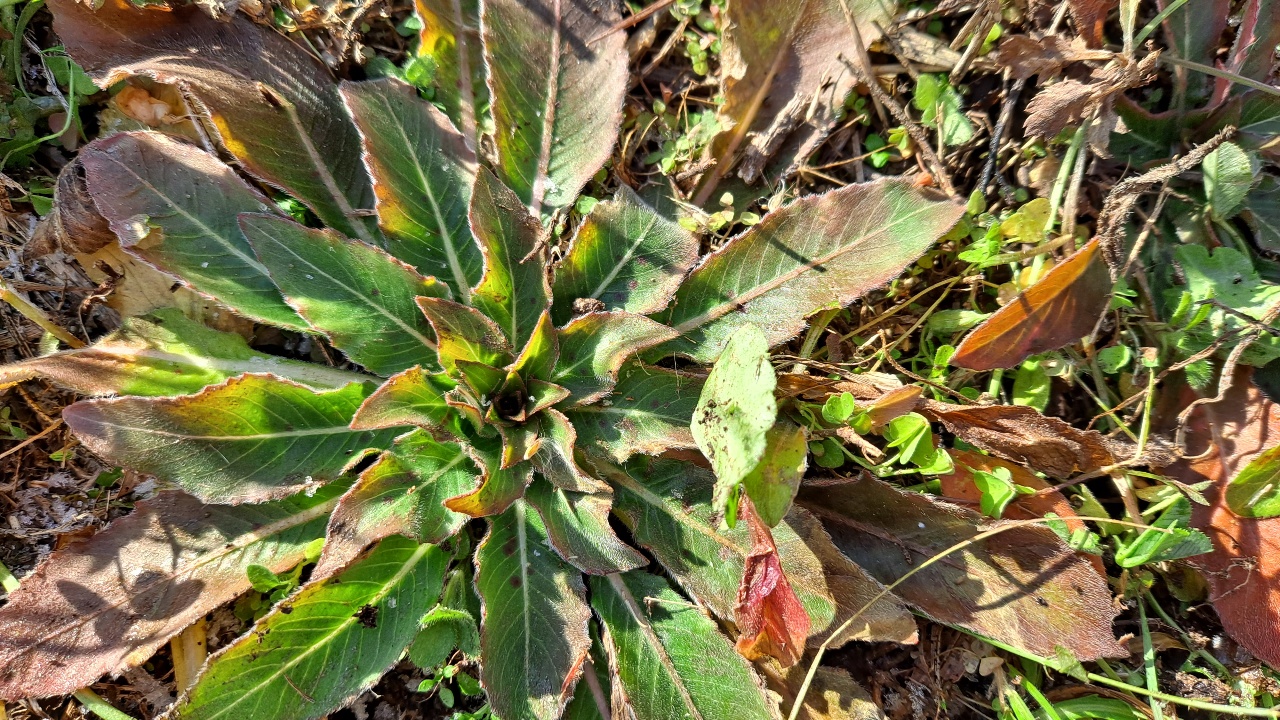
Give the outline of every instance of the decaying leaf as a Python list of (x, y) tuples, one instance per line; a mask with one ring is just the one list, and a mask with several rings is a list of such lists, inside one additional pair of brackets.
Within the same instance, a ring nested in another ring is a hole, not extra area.
[(811, 624), (809, 617), (790, 584), (782, 567), (771, 532), (755, 510), (750, 498), (743, 497), (738, 514), (746, 519), (751, 539), (751, 548), (748, 554), (735, 608), (735, 622), (741, 634), (736, 645), (738, 652), (751, 661), (765, 656), (774, 658), (784, 667), (790, 667), (801, 659)]
[[(990, 472), (995, 468), (1006, 468), (1010, 473), (1015, 484), (1038, 491), (1051, 487), (1045, 481), (1018, 464), (1008, 462), (968, 450), (950, 449), (948, 451), (955, 463), (955, 471), (938, 477), (941, 487), (941, 494), (945, 499), (976, 505), (982, 494), (973, 481), (973, 470)], [(1076, 517), (1075, 509), (1061, 492), (1055, 491), (1045, 495), (1020, 496), (1010, 503), (1002, 517), (1009, 519), (1025, 519), (1042, 517), (1050, 512), (1063, 518), (1069, 529), (1084, 528), (1084, 523)]]
[(1090, 47), (1100, 47), (1104, 41), (1103, 26), (1109, 13), (1117, 5), (1117, 0), (1068, 0), (1068, 6), (1077, 31)]
[[(1069, 126), (1075, 126), (1093, 117), (1095, 112), (1104, 119), (1113, 116), (1112, 106), (1117, 95), (1128, 89), (1150, 82), (1153, 78), (1160, 52), (1156, 51), (1135, 62), (1127, 60), (1123, 55), (1113, 55), (1113, 62), (1107, 66), (1093, 71), (1089, 83), (1073, 79), (1064, 80), (1042, 89), (1027, 106), (1028, 115), (1025, 124), (1026, 134), (1047, 139), (1052, 138)], [(1105, 136), (1097, 143), (1091, 136), (1091, 145), (1105, 149)], [(1107, 128), (1110, 122), (1101, 124)]]
[(1107, 307), (1111, 288), (1111, 279), (1100, 249), (1100, 241), (1096, 238), (1048, 271), (1046, 275), (968, 334), (949, 361), (954, 365), (974, 370), (989, 370), (1015, 367), (1032, 355), (1058, 349), (1075, 342), (1089, 333)]
[(1039, 75), (1043, 78), (1057, 74), (1070, 64), (1090, 60), (1108, 60), (1113, 56), (1110, 51), (1089, 50), (1081, 37), (1069, 39), (1055, 33), (1038, 39), (1025, 35), (1011, 35), (1002, 40), (999, 50), (998, 61), (1001, 66), (1009, 69), (1015, 78), (1026, 79)]
[[(805, 720), (884, 720), (884, 716), (867, 691), (861, 686), (843, 669), (820, 666), (815, 674), (797, 718)], [(777, 682), (770, 685), (783, 694), (787, 701), (786, 706), (793, 702), (807, 674), (807, 667), (802, 664), (788, 670), (781, 688)]]
[[(1011, 529), (966, 547), (915, 574), (895, 587), (895, 593), (938, 621), (957, 625), (1044, 656), (1054, 657), (1060, 645), (1080, 660), (1128, 656), (1128, 651), (1112, 635), (1111, 623), (1115, 614), (1106, 581), (1047, 528), (1030, 526)], [(831, 532), (837, 547), (883, 583), (896, 582), (926, 560), (986, 529), (976, 513), (911, 492), (901, 491), (878, 480), (865, 477), (853, 481), (803, 487), (798, 501), (820, 518)]]

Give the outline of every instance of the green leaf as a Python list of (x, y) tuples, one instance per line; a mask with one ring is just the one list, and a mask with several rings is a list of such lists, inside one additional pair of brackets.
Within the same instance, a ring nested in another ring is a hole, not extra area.
[[(676, 460), (647, 460), (630, 463), (626, 472), (610, 472), (607, 476), (616, 491), (614, 510), (631, 530), (635, 541), (650, 551), (683, 588), (721, 618), (732, 622), (751, 540), (745, 523), (729, 530), (719, 528), (712, 505), (713, 478), (707, 471)], [(916, 632), (915, 620), (893, 595), (879, 596), (884, 587), (837, 550), (820, 524), (807, 512), (796, 508), (772, 530), (782, 567), (812, 622), (811, 647), (821, 643), (838, 627), (876, 599), (831, 646), (836, 647), (854, 638), (911, 642)]]
[(40, 376), (80, 394), (94, 396), (117, 395), (168, 396), (195, 393), (243, 373), (269, 371), (276, 376), (318, 389), (333, 389), (364, 380), (365, 376), (320, 365), (285, 359), (252, 350), (240, 335), (213, 330), (188, 319), (177, 308), (161, 308), (142, 318), (126, 318), (120, 328), (91, 346), (37, 357), (0, 367), (0, 386)]
[(417, 634), (419, 622), (439, 597), (448, 558), (439, 548), (400, 537), (390, 537), (335, 578), (303, 588), (301, 592), (277, 606), (251, 632), (211, 657), (196, 683), (170, 711), (175, 720), (210, 720), (229, 717), (246, 717), (297, 720), (319, 717), (338, 709), (372, 685), (398, 660)]
[(469, 299), (471, 287), (480, 281), (484, 261), (468, 227), (468, 209), (477, 160), (467, 138), (457, 131), (447, 117), (430, 103), (420, 99), (412, 87), (391, 78), (369, 82), (341, 84), (341, 93), (361, 135), (365, 147), (364, 161), (373, 179), (379, 225), (387, 239), (386, 248), (392, 255), (413, 265), (419, 272), (444, 280), (462, 302)]
[(202, 115), (208, 115), (216, 139), (248, 173), (302, 200), (328, 226), (348, 236), (376, 244), (381, 241), (373, 217), (361, 219), (356, 211), (373, 208), (374, 194), (361, 162), (359, 136), (344, 108), (331, 74), (308, 50), (273, 29), (234, 14), (222, 22), (196, 7), (175, 8), (165, 13), (139, 9), (128, 3), (109, 3), (96, 9), (64, 0), (54, 0), (53, 10), (58, 34), (71, 54), (100, 86), (107, 87), (129, 75), (144, 75), (182, 88), (183, 95), (198, 99)]
[(347, 425), (368, 391), (365, 385), (355, 383), (337, 390), (320, 392), (266, 375), (246, 374), (192, 395), (169, 398), (124, 398), (81, 401), (63, 410), (64, 421), (88, 449), (111, 462), (170, 481), (204, 501), (229, 503), (256, 502), (282, 497), (332, 480), (360, 459), (363, 450), (387, 446), (398, 431), (352, 431)]
[(497, 515), (505, 511), (524, 494), (525, 489), (532, 479), (532, 464), (525, 461), (506, 468), (502, 468), (502, 453), (500, 449), (493, 449), (472, 444), (467, 447), (471, 457), (482, 470), (482, 474), (479, 486), (469, 492), (447, 499), (444, 504), (448, 509), (474, 517)]
[(200, 293), (212, 297), (250, 319), (295, 330), (309, 330), (309, 325), (288, 305), (242, 235), (236, 219), (239, 212), (273, 213), (268, 200), (238, 177), (233, 170), (212, 156), (186, 144), (157, 133), (122, 133), (86, 146), (79, 156), (85, 170), (87, 187), (95, 205), (127, 251), (181, 280)]
[(993, 518), (999, 519), (1010, 502), (1018, 496), (1018, 486), (1013, 482), (1011, 473), (1008, 468), (998, 466), (993, 468), (991, 472), (972, 468), (973, 482), (980, 492), (980, 509), (983, 515)]
[(598, 203), (580, 225), (564, 258), (556, 268), (553, 289), (555, 320), (565, 324), (575, 313), (573, 303), (581, 298), (602, 301), (605, 310), (622, 310), (640, 315), (658, 312), (666, 306), (687, 272), (697, 260), (699, 244), (695, 237), (676, 223), (663, 217), (623, 184), (613, 200)]
[(1210, 538), (1198, 530), (1188, 528), (1191, 521), (1191, 504), (1187, 499), (1180, 497), (1152, 523), (1152, 529), (1143, 530), (1132, 542), (1119, 544), (1115, 557), (1116, 563), (1123, 568), (1137, 567), (1145, 564), (1179, 559), (1211, 552), (1215, 549)]
[[(1098, 351), (1097, 355), (1100, 366), (1104, 373), (1114, 374), (1129, 366), (1134, 355), (1128, 345), (1114, 345)], [(1044, 408), (1038, 408), (1043, 412)]]
[(529, 339), (511, 367), (511, 370), (527, 381), (547, 381), (552, 379), (560, 353), (558, 332), (552, 323), (549, 310), (544, 310)]
[(458, 444), (436, 442), (425, 432), (417, 430), (400, 438), (367, 469), (341, 499), (330, 519), (325, 544), (319, 561), (312, 572), (312, 579), (323, 579), (342, 569), (369, 545), (388, 536), (399, 534), (424, 542), (439, 543), (454, 535), (470, 518), (447, 509), (442, 502), (471, 488), (480, 472)]
[[(1211, 252), (1201, 245), (1179, 245), (1174, 253), (1186, 282), (1185, 290), (1191, 293), (1191, 303), (1200, 303), (1212, 299), (1234, 310), (1232, 314), (1216, 307), (1202, 305), (1194, 311), (1204, 313), (1206, 320), (1187, 330), (1188, 346), (1180, 348), (1188, 355), (1207, 347), (1218, 338), (1246, 329), (1246, 323), (1237, 313), (1256, 319), (1262, 317), (1269, 307), (1280, 299), (1280, 286), (1262, 282), (1246, 255), (1231, 247), (1218, 247)], [(1280, 339), (1264, 332), (1256, 338), (1239, 359), (1246, 365), (1260, 366), (1280, 357)], [(1175, 288), (1165, 296), (1180, 296), (1182, 288)], [(1224, 355), (1229, 351), (1225, 348), (1220, 353)]]
[(572, 392), (565, 406), (585, 405), (596, 401), (610, 392), (616, 383), (619, 370), (627, 358), (643, 349), (674, 338), (676, 334), (673, 330), (647, 318), (625, 312), (593, 312), (575, 318), (558, 333), (560, 357), (550, 380)]
[(346, 487), (337, 483), (319, 489), (313, 496), (299, 495), (276, 502), (240, 506), (206, 505), (180, 492), (165, 492), (136, 504), (135, 510), (89, 538), (76, 541), (50, 555), (38, 571), (25, 578), (0, 611), (0, 668), (0, 697), (41, 697), (71, 693), (105, 676), (142, 664), (171, 637), (209, 612), (241, 595), (251, 587), (245, 568), (255, 563), (273, 572), (285, 572), (303, 560), (309, 542), (323, 537), (326, 520)]
[(683, 337), (645, 353), (651, 359), (673, 353), (687, 355), (701, 362), (714, 362), (735, 330), (748, 323), (765, 329), (766, 345), (773, 346), (795, 336), (805, 325), (805, 317), (825, 307), (843, 307), (866, 292), (892, 280), (963, 216), (964, 205), (934, 199), (897, 180), (871, 183), (851, 185), (828, 193), (805, 197), (767, 215), (763, 221), (706, 258), (681, 285), (671, 306), (654, 318), (676, 329)]
[(477, 131), (477, 119), (482, 109), (488, 105), (489, 98), (485, 78), (484, 58), (477, 29), (480, 23), (479, 0), (415, 0), (415, 7), (422, 24), (419, 34), (418, 56), (432, 59), (435, 68), (434, 101), (441, 106), (472, 148), (481, 136)]
[(283, 585), (289, 584), (288, 580), (280, 577), (269, 569), (261, 565), (253, 564), (246, 567), (246, 575), (253, 589), (262, 593), (267, 593)]
[(466, 612), (437, 605), (423, 619), (421, 629), (409, 649), (409, 657), (413, 663), (424, 670), (433, 671), (448, 659), (449, 654), (456, 648), (461, 649), (467, 658), (478, 658), (480, 651), (480, 639), (474, 618)]
[(451, 375), (455, 375), (456, 360), (465, 360), (495, 367), (503, 367), (513, 361), (511, 347), (501, 330), (494, 322), (476, 309), (450, 301), (428, 297), (421, 297), (416, 301), (435, 331), (440, 365)]
[(693, 418), (692, 434), (699, 448), (710, 461), (717, 478), (715, 506), (718, 512), (728, 513), (737, 508), (729, 508), (729, 500), (734, 490), (762, 459), (767, 443), (766, 434), (776, 421), (777, 409), (774, 393), (776, 377), (769, 359), (768, 345), (764, 332), (754, 325), (745, 325), (732, 335), (704, 384)]
[(547, 530), (550, 542), (564, 560), (586, 573), (600, 575), (622, 572), (647, 565), (648, 561), (616, 536), (608, 521), (612, 497), (608, 494), (589, 494), (566, 491), (547, 482), (535, 480), (526, 491), (526, 501), (538, 511)]
[(451, 387), (452, 383), (441, 376), (428, 374), (419, 367), (413, 367), (389, 378), (363, 402), (351, 420), (351, 429), (370, 430), (414, 425), (426, 428), (441, 428), (450, 410), (444, 395)]
[(619, 372), (618, 381), (611, 396), (594, 404), (567, 410), (566, 414), (578, 434), (577, 447), (583, 451), (603, 452), (621, 462), (636, 453), (657, 454), (670, 450), (696, 447), (690, 425), (703, 383), (701, 378), (661, 368), (632, 363)]
[(1051, 381), (1043, 366), (1042, 360), (1037, 359), (1023, 361), (1015, 373), (1012, 397), (1012, 404), (1032, 407), (1041, 412), (1046, 410), (1050, 399)]
[(573, 455), (577, 444), (577, 433), (571, 421), (562, 413), (554, 409), (548, 408), (537, 416), (537, 433), (540, 444), (533, 460), (534, 468), (553, 485), (559, 488), (580, 493), (600, 493), (608, 491), (608, 485), (585, 472), (578, 464)]
[(743, 478), (743, 488), (753, 502), (760, 517), (770, 527), (777, 525), (787, 513), (807, 467), (808, 445), (804, 429), (785, 419), (772, 426), (766, 433), (766, 448), (762, 458), (752, 471)]
[(830, 395), (824, 403), (821, 412), (823, 419), (829, 424), (838, 426), (843, 424), (850, 418), (857, 408), (854, 397), (848, 392)]
[(316, 329), (325, 333), (337, 348), (371, 372), (387, 376), (417, 365), (435, 366), (437, 358), (431, 328), (414, 303), (418, 296), (444, 297), (448, 289), (378, 249), (357, 240), (345, 239), (333, 231), (311, 229), (282, 218), (248, 214), (240, 216), (240, 227), (287, 300)]
[(588, 625), (590, 614), (580, 573), (564, 563), (548, 544), (546, 530), (536, 513), (529, 512), (524, 502), (518, 502), (505, 513), (491, 520), (490, 530), (476, 552), (476, 586), (484, 603), (481, 636), (481, 678), (495, 715), (506, 718), (556, 720), (565, 708), (590, 647)]
[(531, 210), (533, 215), (572, 204), (583, 186), (610, 157), (620, 126), (628, 73), (624, 34), (607, 31), (621, 19), (613, 3), (597, 0), (494, 0), (483, 3), (481, 25), (491, 93), (499, 176)]
[(948, 81), (945, 75), (921, 74), (917, 80), (916, 91), (913, 97), (913, 104), (922, 111), (921, 122), (931, 128), (941, 128), (940, 136), (943, 147), (961, 145), (972, 139), (974, 132), (973, 123), (964, 115), (964, 100), (956, 90)]
[(549, 308), (551, 300), (545, 253), (541, 248), (542, 226), (521, 207), (521, 201), (486, 168), (477, 174), (471, 200), (470, 215), (471, 226), (484, 258), (484, 276), (475, 289), (472, 304), (490, 318), (503, 330), (512, 347), (521, 348), (527, 343), (544, 312)]
[(776, 715), (761, 682), (745, 660), (737, 653), (715, 623), (686, 601), (661, 578), (639, 571), (591, 579), (592, 605), (604, 626), (603, 640), (620, 693), (616, 693), (614, 711), (637, 718), (701, 718), (705, 720), (738, 720), (742, 718), (770, 718)]
[(1243, 517), (1264, 518), (1280, 515), (1280, 446), (1270, 449), (1253, 458), (1228, 484), (1225, 496), (1228, 507), (1236, 514)]
[(1204, 187), (1209, 214), (1216, 219), (1225, 220), (1235, 215), (1252, 185), (1256, 171), (1254, 158), (1232, 142), (1224, 142), (1203, 158), (1202, 165)]

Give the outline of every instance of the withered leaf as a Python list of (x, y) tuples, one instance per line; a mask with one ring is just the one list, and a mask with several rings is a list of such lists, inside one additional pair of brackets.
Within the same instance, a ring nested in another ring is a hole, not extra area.
[(1108, 306), (1111, 287), (1110, 275), (1100, 249), (1100, 241), (1095, 238), (1049, 271), (1046, 275), (968, 334), (950, 360), (954, 366), (975, 370), (989, 370), (1014, 367), (1032, 355), (1058, 349), (1075, 342), (1089, 333)]
[[(1044, 656), (1054, 656), (1059, 645), (1081, 660), (1128, 656), (1127, 650), (1115, 640), (1110, 626), (1115, 615), (1107, 582), (1046, 527), (1017, 527), (970, 545), (917, 572), (894, 589), (895, 594), (938, 621), (960, 626)], [(803, 488), (798, 500), (828, 526), (838, 548), (883, 583), (898, 581), (926, 560), (988, 528), (976, 513), (914, 493), (898, 490), (880, 480), (864, 477), (848, 482), (817, 483)]]
[(737, 651), (749, 660), (756, 660), (766, 656), (774, 658), (784, 667), (795, 665), (802, 656), (811, 625), (810, 618), (790, 584), (784, 571), (769, 527), (761, 519), (749, 497), (743, 496), (738, 515), (746, 520), (750, 531), (751, 547), (748, 554), (735, 608), (735, 621), (741, 634), (736, 644)]
[(1068, 7), (1078, 33), (1087, 42), (1090, 47), (1101, 47), (1105, 40), (1103, 32), (1103, 27), (1109, 13), (1117, 5), (1117, 0), (1068, 0)]
[(1082, 38), (1078, 37), (1069, 40), (1059, 35), (1049, 35), (1038, 40), (1026, 35), (1011, 35), (1002, 40), (998, 53), (998, 65), (1009, 69), (1015, 78), (1026, 80), (1037, 75), (1041, 77), (1055, 75), (1072, 63), (1088, 60), (1107, 60), (1113, 55), (1108, 51), (1088, 50)]
[(1089, 83), (1073, 79), (1059, 82), (1044, 88), (1027, 106), (1028, 116), (1025, 123), (1026, 134), (1046, 138), (1052, 138), (1069, 126), (1077, 126), (1092, 116), (1095, 110), (1101, 109), (1103, 115), (1109, 115), (1116, 96), (1125, 90), (1142, 85), (1153, 79), (1159, 56), (1158, 50), (1146, 56), (1139, 62), (1132, 62), (1119, 55), (1113, 56), (1114, 61), (1106, 67), (1093, 71)]

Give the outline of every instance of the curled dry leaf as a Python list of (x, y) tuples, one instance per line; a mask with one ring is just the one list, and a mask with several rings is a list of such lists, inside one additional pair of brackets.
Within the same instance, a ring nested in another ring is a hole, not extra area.
[(1045, 416), (1033, 408), (1022, 406), (993, 405), (989, 406), (961, 406), (927, 400), (921, 411), (931, 419), (941, 423), (959, 438), (986, 451), (1055, 477), (1065, 479), (1077, 474), (1093, 472), (1116, 463), (1122, 453), (1117, 454), (1114, 441), (1095, 431), (1077, 429), (1060, 419)]
[(749, 660), (756, 660), (766, 656), (775, 658), (784, 668), (794, 665), (801, 659), (811, 625), (808, 615), (788, 580), (783, 568), (769, 527), (761, 520), (750, 498), (743, 496), (738, 515), (746, 519), (751, 537), (751, 548), (748, 554), (735, 608), (735, 621), (741, 634), (736, 644), (737, 651)]
[[(1082, 661), (1104, 657), (1125, 657), (1129, 652), (1113, 638), (1111, 624), (1115, 614), (1106, 581), (1046, 527), (1016, 527), (961, 548), (895, 586), (894, 593), (940, 622), (957, 625), (1049, 658), (1062, 646)], [(989, 528), (976, 513), (911, 492), (901, 491), (879, 480), (864, 477), (850, 481), (836, 480), (804, 486), (797, 501), (823, 520), (838, 548), (883, 583), (894, 583), (929, 559)]]
[(81, 159), (77, 156), (61, 170), (56, 180), (52, 209), (48, 215), (38, 223), (32, 236), (23, 249), (24, 259), (28, 261), (59, 250), (72, 254), (79, 253), (92, 253), (114, 242), (116, 238), (107, 221), (99, 212), (88, 191)]
[(1103, 32), (1103, 27), (1109, 13), (1117, 4), (1117, 0), (1068, 0), (1068, 7), (1078, 33), (1087, 42), (1090, 47), (1101, 47), (1105, 40)]
[(1003, 40), (998, 51), (998, 62), (1001, 67), (1009, 68), (1015, 78), (1024, 80), (1037, 75), (1042, 77), (1055, 75), (1071, 64), (1082, 61), (1110, 59), (1113, 54), (1107, 51), (1090, 50), (1080, 36), (1069, 40), (1059, 35), (1049, 35), (1038, 40), (1026, 35), (1011, 35)]
[(1100, 241), (1095, 238), (1065, 260), (1052, 268), (1046, 275), (968, 334), (950, 360), (954, 366), (980, 371), (1015, 367), (1032, 355), (1058, 349), (1075, 342), (1089, 333), (1108, 306), (1112, 281), (1100, 250)]
[(1076, 126), (1092, 117), (1097, 110), (1103, 117), (1113, 115), (1111, 108), (1117, 95), (1128, 89), (1140, 86), (1153, 79), (1160, 52), (1153, 52), (1137, 62), (1129, 61), (1117, 54), (1111, 66), (1093, 71), (1089, 82), (1065, 80), (1044, 88), (1027, 106), (1028, 116), (1024, 125), (1028, 135), (1051, 139), (1069, 126)]

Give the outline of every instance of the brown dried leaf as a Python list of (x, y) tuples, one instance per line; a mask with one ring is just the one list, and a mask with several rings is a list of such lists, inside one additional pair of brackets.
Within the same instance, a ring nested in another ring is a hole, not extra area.
[(743, 496), (738, 514), (747, 521), (751, 538), (751, 547), (747, 557), (735, 608), (735, 621), (741, 634), (736, 643), (736, 650), (750, 661), (772, 656), (785, 668), (794, 665), (801, 659), (811, 627), (811, 621), (785, 574), (769, 527), (761, 520), (750, 498)]
[(1140, 86), (1154, 79), (1160, 53), (1156, 51), (1146, 56), (1139, 62), (1132, 62), (1119, 55), (1113, 55), (1114, 61), (1108, 67), (1094, 71), (1089, 82), (1066, 80), (1044, 88), (1027, 106), (1028, 116), (1024, 126), (1027, 134), (1044, 138), (1052, 138), (1069, 126), (1075, 126), (1088, 119), (1100, 108), (1104, 108), (1118, 94), (1128, 89)]
[(1113, 441), (1096, 431), (1076, 429), (1061, 419), (1044, 416), (1033, 408), (1022, 406), (992, 405), (988, 406), (962, 406), (926, 400), (921, 411), (932, 420), (940, 422), (959, 438), (986, 451), (1057, 478), (1066, 479), (1078, 474), (1092, 472), (1117, 463), (1118, 457)]
[(1090, 47), (1101, 47), (1105, 40), (1103, 29), (1108, 14), (1117, 4), (1118, 0), (1068, 0), (1068, 7), (1077, 30), (1080, 35)]
[[(1082, 660), (1129, 655), (1115, 639), (1110, 626), (1115, 615), (1107, 582), (1046, 527), (1017, 527), (967, 546), (909, 577), (894, 589), (894, 593), (938, 621), (960, 626), (1044, 656), (1053, 656), (1060, 645)], [(885, 584), (897, 581), (928, 559), (989, 528), (976, 513), (914, 493), (897, 490), (886, 483), (865, 476), (851, 481), (820, 482), (803, 488), (798, 501), (819, 517), (831, 532), (836, 545), (855, 562)]]
[[(883, 720), (884, 716), (867, 691), (861, 686), (843, 669), (821, 666), (816, 671), (797, 718), (801, 720)], [(807, 666), (800, 665), (789, 670), (784, 678), (785, 685), (780, 688), (774, 677), (770, 677), (771, 687), (785, 696), (784, 708), (789, 707), (794, 700), (807, 674)]]
[(998, 51), (998, 61), (1000, 65), (1010, 70), (1015, 78), (1026, 80), (1037, 75), (1044, 77), (1058, 74), (1064, 68), (1072, 63), (1089, 60), (1105, 60), (1112, 57), (1112, 52), (1088, 50), (1082, 38), (1076, 37), (1069, 40), (1059, 35), (1050, 35), (1037, 40), (1026, 35), (1010, 35), (1003, 40)]
[(83, 165), (78, 156), (63, 168), (56, 181), (51, 212), (37, 224), (30, 240), (23, 249), (23, 259), (29, 261), (59, 250), (69, 253), (92, 253), (116, 241), (116, 237), (97, 208), (88, 192)]

